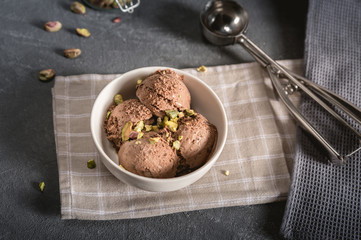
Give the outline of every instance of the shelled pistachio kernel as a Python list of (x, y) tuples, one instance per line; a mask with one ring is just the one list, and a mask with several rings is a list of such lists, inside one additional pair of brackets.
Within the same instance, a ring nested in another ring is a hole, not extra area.
[(123, 142), (129, 140), (129, 136), (132, 131), (133, 123), (131, 121), (127, 121), (122, 130), (122, 135), (121, 133), (122, 140)]
[(64, 55), (66, 58), (70, 58), (71, 59), (76, 58), (81, 55), (81, 50), (76, 48), (68, 48), (70, 49), (65, 49), (64, 51)]
[(92, 169), (96, 167), (96, 164), (94, 159), (91, 159), (87, 161), (87, 167), (90, 169)]
[(177, 131), (178, 125), (177, 123), (171, 121), (167, 121), (166, 123), (165, 121), (165, 125), (170, 131), (175, 132)]
[(45, 183), (44, 182), (40, 182), (39, 184), (39, 188), (41, 192), (43, 192), (45, 187)]
[(178, 135), (178, 139), (180, 142), (183, 138), (183, 136), (181, 134), (179, 137)]
[(108, 111), (106, 116), (107, 120), (111, 114), (111, 111)]
[(187, 116), (191, 116), (195, 115), (195, 111), (192, 109), (188, 109), (184, 110), (186, 111), (186, 113)]
[(172, 143), (174, 149), (175, 148), (177, 150), (181, 149), (180, 148), (180, 141), (177, 140)]
[(72, 3), (70, 7), (71, 11), (75, 13), (82, 14), (84, 15), (86, 13), (86, 9), (84, 5), (79, 2), (76, 1)]
[(166, 110), (165, 112), (167, 116), (168, 116), (172, 119), (177, 117), (179, 113), (177, 110)]
[(226, 176), (229, 176), (230, 172), (229, 170), (225, 170), (224, 173)]
[(149, 140), (150, 144), (154, 144), (158, 142), (160, 139), (160, 137), (152, 137), (154, 138), (149, 138)]
[(196, 69), (198, 70), (196, 71), (201, 72), (206, 72), (207, 70), (207, 68), (203, 65), (202, 65)]
[(91, 34), (87, 29), (83, 28), (76, 28), (76, 31), (78, 35), (85, 37), (90, 37)]
[(114, 97), (114, 102), (117, 106), (118, 105), (123, 102), (123, 98), (121, 94), (116, 94)]
[(48, 21), (50, 22), (46, 22), (44, 25), (44, 29), (49, 32), (55, 32), (59, 31), (62, 27), (62, 24), (58, 21)]
[(179, 119), (180, 118), (184, 117), (184, 113), (183, 112), (179, 112), (178, 115)]
[(41, 70), (38, 75), (39, 80), (43, 81), (47, 81), (52, 79), (54, 77), (55, 73), (53, 69), (44, 69), (46, 70)]
[(134, 128), (134, 131), (139, 132), (141, 132), (142, 131), (144, 127), (144, 123), (143, 120), (142, 120), (138, 122)]
[(143, 132), (139, 132), (137, 137), (137, 141), (138, 140), (143, 137), (144, 133)]
[(145, 125), (145, 131), (148, 132), (152, 130), (152, 125)]
[(159, 128), (158, 126), (152, 126), (152, 130), (156, 132), (160, 129)]
[(136, 85), (140, 85), (142, 82), (141, 78), (140, 80), (139, 78), (136, 83)]

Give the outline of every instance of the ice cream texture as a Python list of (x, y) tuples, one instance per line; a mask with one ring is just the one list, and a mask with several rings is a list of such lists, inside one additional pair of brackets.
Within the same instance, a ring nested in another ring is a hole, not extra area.
[(142, 80), (137, 79), (136, 88), (136, 95), (139, 99), (130, 99), (110, 106), (105, 118), (104, 126), (107, 137), (113, 144), (118, 153), (119, 165), (128, 171), (142, 176), (156, 178), (169, 178), (182, 175), (201, 167), (208, 159), (217, 142), (217, 128), (202, 115), (190, 109), (191, 97), (188, 89), (183, 81), (183, 76), (169, 69), (159, 70)]
[(165, 113), (163, 112), (166, 110), (171, 110), (175, 109), (181, 111), (190, 108), (191, 97), (188, 89), (183, 81), (183, 76), (178, 74), (172, 70), (166, 69), (168, 70), (159, 70), (145, 78), (137, 87), (136, 91), (136, 95), (142, 103), (150, 109), (156, 116), (160, 117), (164, 117)]
[(149, 132), (144, 134), (144, 136), (138, 140), (128, 141), (123, 144), (120, 148), (118, 152), (119, 161), (120, 165), (129, 171), (136, 174), (143, 176), (157, 178), (170, 178), (176, 176), (177, 168), (179, 164), (179, 158), (174, 150), (169, 144), (169, 143), (162, 138), (155, 132)]
[(186, 117), (182, 119), (178, 130), (175, 136), (177, 139), (181, 139), (180, 143), (181, 142), (179, 150), (181, 156), (185, 159), (185, 163), (192, 169), (197, 168), (201, 166), (205, 163), (212, 151), (214, 145), (216, 141), (217, 134), (217, 130), (215, 126), (208, 121), (205, 117), (198, 113), (193, 117)]
[(129, 99), (117, 105), (113, 104), (108, 110), (107, 114), (107, 118), (105, 120), (104, 125), (106, 132), (107, 137), (115, 146), (118, 150), (122, 142), (122, 132), (123, 128), (127, 122), (131, 122), (135, 124), (141, 121), (149, 122), (153, 122), (152, 116), (152, 112), (137, 99)]

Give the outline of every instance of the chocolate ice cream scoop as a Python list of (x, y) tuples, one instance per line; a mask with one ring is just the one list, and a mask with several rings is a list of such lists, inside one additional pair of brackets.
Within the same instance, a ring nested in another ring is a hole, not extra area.
[(184, 76), (180, 75), (175, 72), (171, 70), (167, 69), (168, 70), (159, 70), (149, 76), (142, 81), (141, 84), (137, 85), (136, 95), (142, 103), (150, 109), (155, 116), (162, 117), (165, 115), (164, 110), (184, 110), (190, 108), (191, 97), (188, 89), (182, 80)]
[(148, 132), (141, 138), (137, 140), (127, 141), (122, 144), (118, 152), (119, 164), (129, 171), (136, 174), (143, 176), (157, 178), (168, 178), (175, 177), (179, 160), (175, 150), (169, 146), (168, 142), (166, 141), (155, 132)]
[(145, 123), (150, 122), (148, 121), (153, 121), (152, 116), (152, 112), (144, 105), (140, 101), (136, 99), (129, 99), (117, 105), (112, 105), (109, 110), (110, 113), (104, 123), (104, 127), (106, 131), (107, 138), (114, 143), (115, 147), (118, 148), (120, 147), (122, 138), (122, 130), (125, 124), (130, 121), (134, 124), (140, 121), (145, 121)]
[(207, 160), (209, 156), (212, 151), (217, 139), (217, 131), (216, 127), (212, 124), (204, 117), (201, 114), (197, 113), (193, 116), (183, 118), (179, 126), (179, 128), (176, 134), (176, 139), (180, 139), (180, 146), (179, 150), (181, 155), (185, 160), (186, 163), (191, 169), (201, 167)]

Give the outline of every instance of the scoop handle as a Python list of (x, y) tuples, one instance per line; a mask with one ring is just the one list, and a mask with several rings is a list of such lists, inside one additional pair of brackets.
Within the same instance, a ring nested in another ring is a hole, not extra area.
[(351, 153), (344, 156), (341, 156), (329, 143), (304, 117), (294, 106), (289, 100), (280, 82), (280, 75), (288, 79), (290, 83), (299, 88), (308, 95), (335, 118), (348, 128), (361, 139), (361, 134), (344, 119), (331, 108), (325, 101), (333, 104), (341, 108), (343, 111), (360, 124), (360, 116), (361, 110), (356, 106), (334, 93), (310, 81), (291, 72), (276, 62), (265, 53), (242, 33), (234, 40), (244, 47), (261, 65), (267, 69), (274, 87), (281, 99), (285, 104), (288, 109), (301, 126), (318, 140), (330, 154), (332, 162), (337, 163), (344, 163), (348, 157), (361, 149), (360, 147)]

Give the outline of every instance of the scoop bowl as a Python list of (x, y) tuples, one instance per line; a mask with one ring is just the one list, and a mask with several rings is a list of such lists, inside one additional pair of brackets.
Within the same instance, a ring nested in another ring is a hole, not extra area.
[[(221, 153), (225, 144), (227, 135), (228, 127), (226, 115), (224, 108), (220, 100), (211, 88), (198, 78), (186, 72), (172, 68), (155, 66), (157, 67), (147, 67), (136, 69), (126, 73), (115, 79), (103, 88), (96, 99), (92, 108), (90, 124), (92, 136), (102, 162), (111, 173), (117, 178), (123, 182), (130, 185), (147, 191), (156, 192), (166, 192), (178, 190), (187, 186), (195, 182), (205, 175), (214, 164)], [(111, 143), (107, 140), (103, 126), (103, 122), (106, 115), (107, 108), (112, 104), (113, 96), (118, 93), (122, 94), (124, 99), (136, 98), (135, 91), (136, 83), (138, 79), (142, 79), (159, 69), (170, 69), (184, 76), (184, 82), (188, 88), (192, 97), (191, 107), (206, 117), (212, 123), (217, 127), (218, 137), (216, 145), (213, 152), (206, 163), (198, 169), (185, 175), (179, 177), (160, 179), (144, 177), (132, 173), (120, 167), (118, 163), (118, 157), (116, 152)]]

